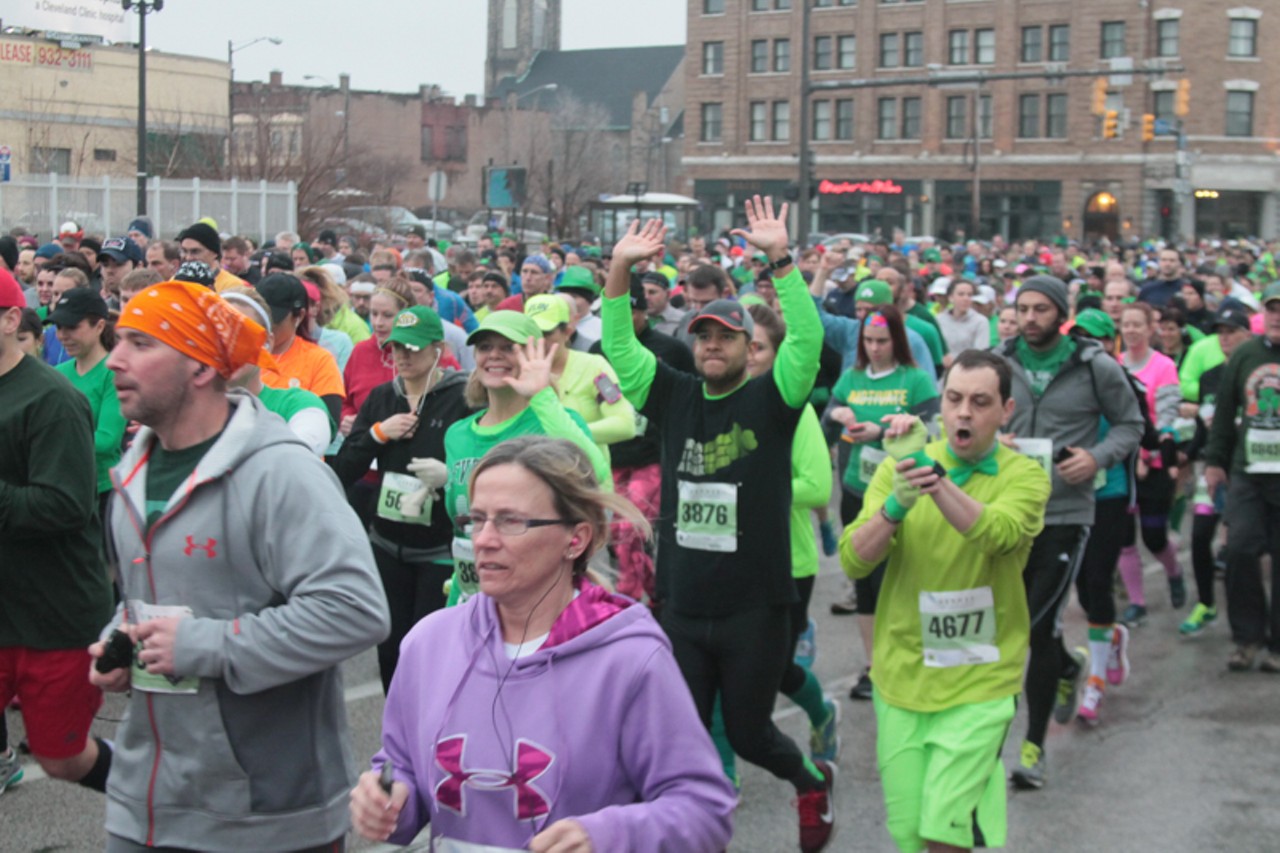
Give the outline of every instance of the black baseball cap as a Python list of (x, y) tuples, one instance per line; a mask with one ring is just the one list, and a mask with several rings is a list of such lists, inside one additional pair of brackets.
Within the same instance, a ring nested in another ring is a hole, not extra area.
[(633, 273), (630, 278), (630, 305), (632, 310), (647, 311), (648, 305), (644, 287), (644, 278)]
[(133, 240), (127, 237), (112, 237), (103, 242), (99, 254), (108, 256), (117, 262), (132, 262), (138, 265), (145, 260), (141, 250)]
[(105, 319), (109, 316), (108, 306), (99, 293), (89, 287), (78, 287), (65, 292), (48, 315), (45, 323), (63, 327), (72, 327), (77, 325), (84, 319), (90, 317)]
[(1221, 307), (1214, 318), (1213, 325), (1215, 329), (1222, 326), (1233, 327), (1247, 330), (1251, 330), (1250, 315), (1242, 307), (1228, 306)]
[(274, 273), (265, 277), (257, 284), (256, 289), (271, 309), (271, 317), (273, 324), (280, 322), (293, 313), (308, 306), (307, 294), (300, 280), (295, 276), (285, 273)]
[(704, 321), (713, 321), (719, 323), (732, 331), (745, 333), (750, 338), (754, 333), (754, 322), (749, 313), (739, 302), (727, 299), (717, 299), (707, 305), (693, 318), (688, 327), (690, 332), (694, 332), (700, 323)]

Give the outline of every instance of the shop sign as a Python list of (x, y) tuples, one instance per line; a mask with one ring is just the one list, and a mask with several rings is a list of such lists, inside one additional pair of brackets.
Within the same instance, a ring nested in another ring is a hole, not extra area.
[(876, 179), (868, 182), (850, 182), (846, 181), (838, 182), (823, 179), (818, 186), (819, 195), (840, 195), (860, 193), (878, 195), (901, 195), (904, 191), (903, 186), (891, 180)]

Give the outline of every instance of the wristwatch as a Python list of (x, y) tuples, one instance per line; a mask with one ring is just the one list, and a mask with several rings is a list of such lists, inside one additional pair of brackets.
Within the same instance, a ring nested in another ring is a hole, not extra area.
[(784, 268), (793, 264), (792, 254), (788, 253), (777, 260), (770, 262), (769, 266), (772, 271), (776, 272)]

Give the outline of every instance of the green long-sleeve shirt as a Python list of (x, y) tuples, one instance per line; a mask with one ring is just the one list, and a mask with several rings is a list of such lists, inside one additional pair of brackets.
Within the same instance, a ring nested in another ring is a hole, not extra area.
[(124, 435), (128, 423), (122, 414), (114, 384), (114, 374), (106, 366), (106, 356), (81, 376), (77, 369), (77, 362), (73, 359), (55, 367), (88, 399), (94, 420), (94, 451), (98, 493), (112, 489), (109, 471), (120, 460)]
[(816, 576), (819, 566), (818, 550), (810, 514), (814, 509), (828, 505), (833, 485), (830, 454), (817, 414), (811, 405), (804, 408), (793, 439), (792, 454), (791, 560), (793, 578)]
[(1218, 388), (1216, 408), (1204, 456), (1206, 464), (1221, 467), (1235, 473), (1280, 474), (1280, 346), (1271, 343), (1264, 337), (1256, 337), (1237, 348), (1227, 362)]

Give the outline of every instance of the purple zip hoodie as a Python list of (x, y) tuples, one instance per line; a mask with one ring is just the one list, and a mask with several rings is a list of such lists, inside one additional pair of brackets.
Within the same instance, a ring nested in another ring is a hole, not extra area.
[(725, 850), (732, 835), (731, 813), (737, 801), (662, 632), (646, 607), (582, 581), (579, 594), (555, 622), (545, 644), (533, 654), (513, 662), (506, 657), (494, 600), (480, 593), (462, 606), (438, 611), (421, 621), (406, 637), (384, 711), (382, 749), (373, 760), (375, 770), (390, 758), (396, 776), (411, 792), (391, 841), (406, 845), (430, 822), (434, 836), (523, 850), (537, 833), (564, 817), (579, 820), (599, 851)]

